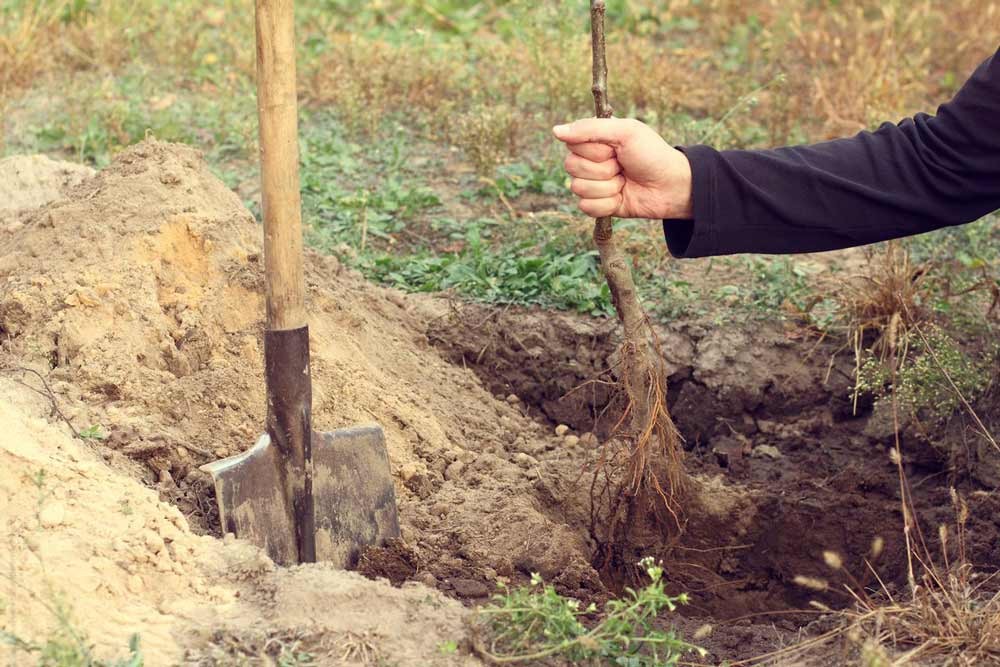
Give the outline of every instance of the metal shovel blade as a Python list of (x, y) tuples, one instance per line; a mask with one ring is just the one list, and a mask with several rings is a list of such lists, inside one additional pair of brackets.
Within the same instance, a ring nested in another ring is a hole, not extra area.
[[(365, 425), (328, 432), (312, 432), (312, 489), (314, 508), (316, 559), (341, 568), (355, 568), (361, 551), (368, 545), (383, 545), (386, 540), (400, 536), (395, 496), (383, 431), (378, 425)], [(295, 516), (283, 493), (282, 456), (266, 433), (247, 452), (202, 466), (214, 479), (223, 530), (262, 547), (277, 564), (290, 565), (298, 562)]]

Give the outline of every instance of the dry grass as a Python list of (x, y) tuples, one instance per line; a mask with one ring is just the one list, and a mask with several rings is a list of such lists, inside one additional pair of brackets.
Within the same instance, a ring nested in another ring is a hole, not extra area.
[[(840, 664), (864, 667), (893, 667), (905, 665), (944, 665), (963, 667), (1000, 663), (1000, 595), (995, 575), (982, 575), (968, 562), (965, 551), (968, 508), (961, 496), (953, 490), (952, 496), (956, 519), (954, 537), (945, 524), (938, 527), (939, 554), (934, 558), (916, 525), (908, 521), (907, 526), (913, 533), (909, 555), (920, 574), (911, 580), (904, 596), (894, 595), (885, 584), (872, 564), (878, 554), (874, 551), (866, 566), (879, 585), (874, 591), (867, 591), (848, 573), (843, 572), (839, 558), (826, 560), (827, 565), (851, 582), (843, 588), (855, 603), (850, 608), (835, 612), (818, 602), (813, 604), (836, 621), (834, 628), (800, 644), (733, 665), (828, 664), (834, 654), (839, 654)], [(825, 580), (801, 577), (795, 581), (809, 590), (827, 591), (831, 588)]]
[[(934, 107), (955, 89), (972, 67), (996, 48), (995, 38), (978, 27), (996, 22), (998, 4), (992, 0), (858, 0), (842, 3), (817, 3), (806, 0), (678, 0), (670, 4), (643, 0), (630, 4), (625, 18), (612, 16), (609, 22), (610, 97), (618, 115), (641, 116), (679, 144), (700, 140), (711, 126), (710, 142), (722, 146), (766, 145), (829, 138)], [(314, 106), (334, 105), (347, 124), (374, 135), (388, 118), (398, 118), (448, 142), (455, 133), (455, 119), (494, 106), (517, 110), (516, 145), (535, 156), (552, 122), (589, 114), (589, 39), (585, 30), (586, 2), (484, 3), (478, 23), (459, 27), (449, 18), (446, 0), (422, 3), (426, 10), (414, 18), (414, 3), (391, 0), (371, 9), (345, 11), (305, 0), (299, 3), (301, 52), (299, 69), (303, 95)], [(154, 0), (110, 0), (82, 5), (66, 0), (21, 0), (0, 11), (0, 104), (48, 81), (63, 81), (82, 71), (116, 73), (139, 65), (176, 86), (203, 87), (206, 95), (220, 95), (253, 79), (252, 11), (247, 3), (225, 0), (203, 3), (179, 0), (166, 11)]]
[(884, 362), (898, 354), (897, 360), (904, 358), (906, 351), (899, 343), (906, 340), (911, 327), (925, 320), (926, 314), (922, 305), (926, 292), (926, 282), (931, 273), (931, 266), (914, 264), (906, 247), (898, 241), (892, 241), (869, 253), (866, 271), (845, 282), (837, 294), (841, 312), (846, 320), (849, 341), (859, 365), (866, 350), (871, 352)]

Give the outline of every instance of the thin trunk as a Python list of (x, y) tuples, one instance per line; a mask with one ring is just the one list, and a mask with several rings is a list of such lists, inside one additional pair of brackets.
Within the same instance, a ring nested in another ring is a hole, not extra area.
[[(627, 447), (623, 483), (618, 494), (628, 496), (626, 516), (636, 513), (635, 501), (644, 498), (652, 502), (654, 514), (662, 518), (664, 509), (680, 529), (682, 522), (679, 503), (687, 485), (687, 478), (683, 468), (681, 439), (666, 407), (665, 372), (655, 333), (639, 300), (628, 257), (615, 241), (612, 217), (596, 219), (593, 236), (618, 317), (622, 324), (624, 341), (621, 348), (619, 377), (627, 396), (627, 411), (622, 423), (628, 426), (618, 437), (619, 446)], [(605, 0), (591, 0), (593, 70), (592, 89), (597, 117), (608, 118), (612, 115), (607, 93), (607, 72), (604, 22)], [(611, 516), (612, 524), (620, 520)], [(618, 529), (627, 531), (628, 525)], [(613, 516), (620, 513), (612, 509)], [(608, 529), (617, 532), (613, 525)]]

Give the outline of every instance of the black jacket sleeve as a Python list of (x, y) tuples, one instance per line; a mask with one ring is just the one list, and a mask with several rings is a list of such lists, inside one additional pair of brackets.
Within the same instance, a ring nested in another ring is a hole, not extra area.
[(860, 245), (970, 222), (1000, 207), (1000, 51), (981, 65), (951, 101), (939, 107), (936, 117), (921, 113), (896, 125), (887, 122), (874, 132), (863, 132), (854, 137), (813, 145), (749, 151), (719, 151), (701, 145), (682, 148), (691, 163), (693, 178), (693, 220), (664, 220), (664, 231), (670, 252), (677, 257), (695, 257), (739, 253), (791, 253), (821, 251)]

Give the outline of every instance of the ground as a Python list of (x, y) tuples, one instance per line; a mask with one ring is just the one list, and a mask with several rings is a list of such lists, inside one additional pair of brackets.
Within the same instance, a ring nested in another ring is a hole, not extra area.
[[(376, 422), (385, 428), (403, 528), (402, 540), (364, 554), (358, 576), (319, 568), (275, 569), (255, 550), (221, 536), (211, 485), (198, 465), (246, 449), (263, 429), (262, 298), (252, 22), (246, 3), (176, 1), (167, 13), (153, 0), (59, 2), (16, 0), (0, 4), (0, 157), (0, 212), (0, 393), (4, 400), (0, 508), (10, 559), (0, 592), (4, 631), (34, 642), (88, 636), (102, 657), (126, 655), (129, 635), (138, 632), (147, 664), (477, 664), (474, 614), (503, 583), (519, 587), (537, 572), (565, 595), (598, 604), (620, 596), (633, 564), (645, 555), (662, 560), (670, 593), (689, 592), (692, 603), (659, 620), (710, 651), (704, 664), (752, 659), (828, 632), (857, 607), (844, 586), (879, 604), (906, 597), (908, 556), (972, 565), (980, 605), (1000, 557), (995, 492), (1000, 476), (996, 443), (996, 312), (1000, 247), (995, 218), (884, 247), (793, 257), (746, 256), (677, 262), (666, 256), (658, 223), (617, 222), (669, 368), (669, 405), (684, 439), (688, 466), (704, 493), (680, 540), (647, 531), (627, 544), (597, 544), (590, 510), (593, 470), (623, 408), (610, 388), (619, 335), (589, 237), (591, 223), (574, 211), (549, 126), (591, 113), (586, 2), (298, 1), (301, 162), (317, 428)], [(997, 13), (991, 0), (835, 3), (708, 0), (701, 2), (609, 2), (609, 88), (617, 114), (641, 118), (674, 142), (745, 148), (828, 139), (936, 107), (996, 45), (980, 27)], [(894, 650), (885, 631), (842, 635), (808, 656), (781, 653), (758, 664), (888, 664), (865, 653), (868, 640)], [(899, 376), (890, 378), (874, 352), (899, 308), (867, 308), (887, 292), (908, 294), (920, 318), (898, 338)], [(903, 493), (919, 518), (919, 548), (904, 544)], [(951, 655), (972, 654), (967, 637)]]
[[(4, 334), (4, 515), (11, 558), (5, 589), (5, 631), (43, 638), (38, 629), (65, 617), (103, 652), (124, 648), (128, 634), (140, 632), (148, 664), (220, 660), (225, 655), (297, 650), (334, 665), (358, 641), (395, 664), (473, 664), (465, 606), (482, 604), (500, 581), (518, 585), (537, 572), (564, 594), (598, 603), (618, 593), (620, 567), (648, 555), (664, 560), (669, 590), (691, 594), (680, 628), (714, 627), (702, 640), (711, 661), (751, 658), (809, 632), (811, 599), (841, 607), (844, 594), (806, 590), (793, 581), (804, 576), (836, 582), (822, 554), (836, 551), (852, 576), (862, 576), (869, 558), (891, 592), (906, 583), (897, 474), (869, 404), (856, 414), (849, 400), (853, 358), (831, 343), (794, 339), (780, 323), (744, 330), (677, 323), (660, 329), (675, 417), (686, 440), (689, 465), (709, 498), (678, 541), (652, 535), (605, 555), (596, 550), (589, 518), (591, 471), (610, 430), (615, 399), (592, 380), (607, 376), (617, 338), (613, 322), (565, 313), (483, 306), (374, 286), (332, 258), (308, 252), (307, 269), (317, 427), (329, 428), (374, 421), (385, 427), (403, 526), (402, 540), (364, 555), (360, 576), (315, 566), (277, 570), (260, 552), (220, 536), (211, 483), (197, 465), (247, 449), (263, 426), (262, 326), (259, 227), (235, 195), (211, 174), (197, 150), (148, 140), (122, 152), (108, 168), (76, 184), (65, 182), (65, 168), (55, 163), (48, 183), (63, 194), (51, 203), (14, 212), (0, 239), (4, 280), (0, 325)], [(949, 485), (960, 488), (972, 510), (967, 549), (972, 563), (997, 562), (995, 496), (976, 479), (976, 456), (959, 464), (907, 434), (906, 465), (920, 517), (930, 526), (950, 522)], [(361, 603), (358, 613), (312, 613)]]

